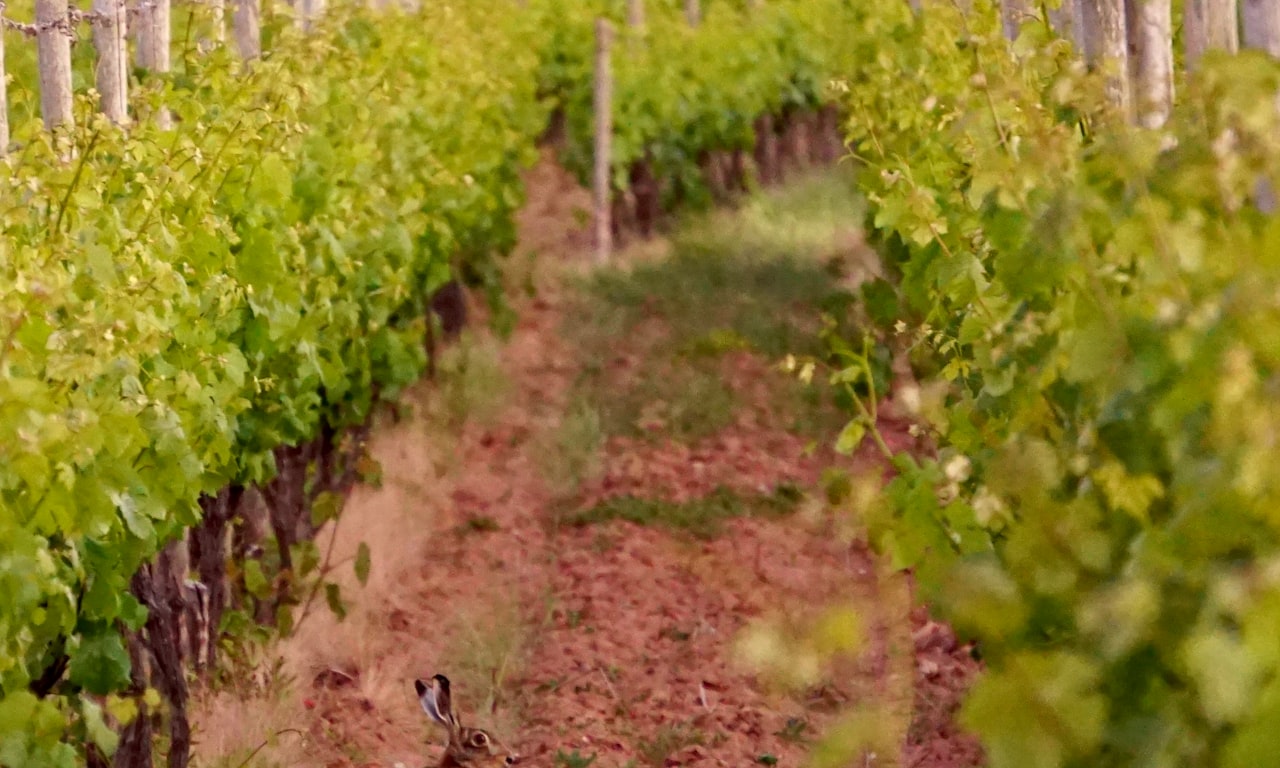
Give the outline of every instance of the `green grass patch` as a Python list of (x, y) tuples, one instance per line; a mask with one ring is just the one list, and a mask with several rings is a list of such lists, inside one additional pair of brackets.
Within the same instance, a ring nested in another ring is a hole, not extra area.
[[(594, 407), (606, 435), (659, 436), (687, 443), (715, 433), (732, 423), (743, 402), (726, 376), (726, 355), (751, 353), (770, 365), (789, 353), (821, 354), (820, 334), (824, 314), (844, 323), (855, 297), (840, 281), (859, 245), (851, 236), (862, 219), (862, 205), (848, 173), (827, 172), (781, 190), (760, 194), (735, 210), (715, 212), (685, 220), (673, 236), (670, 257), (596, 272), (581, 283), (579, 297), (565, 331), (586, 362), (576, 393)], [(826, 397), (780, 374), (770, 376), (771, 402), (752, 404), (765, 409), (786, 428), (821, 439), (840, 420)], [(637, 368), (612, 364), (620, 350), (638, 354), (643, 363)]]
[(685, 502), (678, 502), (627, 495), (606, 500), (590, 508), (568, 516), (565, 521), (568, 525), (585, 526), (615, 520), (621, 520), (644, 526), (655, 526), (677, 531), (682, 531), (702, 539), (714, 538), (721, 532), (724, 522), (732, 518), (747, 517), (781, 518), (795, 512), (804, 494), (794, 485), (784, 484), (778, 486), (772, 494), (745, 496), (731, 489), (720, 487), (707, 496)]
[(731, 424), (738, 406), (738, 398), (716, 363), (656, 352), (646, 360), (645, 368), (634, 381), (619, 381), (618, 377), (605, 375), (602, 371), (588, 367), (576, 383), (577, 395), (594, 406), (603, 434), (610, 435), (645, 436), (660, 435), (687, 442), (711, 435)]

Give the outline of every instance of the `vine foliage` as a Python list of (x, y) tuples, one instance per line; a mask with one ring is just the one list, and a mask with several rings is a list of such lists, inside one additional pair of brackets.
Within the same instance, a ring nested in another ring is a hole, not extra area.
[(877, 441), (896, 473), (881, 493), (862, 505), (873, 542), (895, 565), (916, 573), (922, 596), (975, 641), (989, 670), (970, 693), (961, 718), (982, 738), (993, 766), (1254, 766), (1274, 759), (1279, 701), (1280, 486), (1272, 469), (1280, 427), (1280, 222), (1257, 196), (1260, 179), (1280, 183), (1279, 64), (1258, 53), (1207, 56), (1163, 131), (1133, 129), (1107, 107), (1102, 81), (1038, 20), (1025, 25), (1012, 46), (1001, 37), (996, 7), (925, 1), (919, 14), (900, 2), (865, 2), (845, 38), (859, 64), (842, 81), (848, 136), (870, 203), (868, 222), (894, 274), (863, 289), (873, 344), (832, 334), (826, 368), (833, 384), (852, 394), (853, 414), (840, 446), (849, 451), (876, 434), (873, 348), (906, 348), (920, 381), (891, 392), (938, 447), (931, 455), (894, 454)]
[[(246, 609), (285, 631), (317, 594), (326, 563), (309, 537), (338, 511), (342, 492), (370, 469), (360, 440), (376, 405), (419, 377), (425, 365), (429, 298), (462, 267), (472, 284), (496, 286), (497, 260), (514, 242), (513, 213), (522, 200), (519, 173), (531, 160), (546, 113), (535, 92), (536, 55), (518, 43), (527, 21), (501, 1), (476, 0), (464, 15), (437, 3), (408, 14), (335, 7), (321, 26), (305, 37), (282, 17), (268, 23), (269, 55), (246, 70), (226, 49), (184, 49), (171, 74), (140, 87), (143, 114), (164, 102), (176, 121), (170, 132), (140, 120), (125, 134), (94, 115), (89, 97), (78, 102), (76, 131), (51, 137), (31, 118), (14, 127), (16, 145), (0, 176), (0, 462), (0, 764), (74, 766), (125, 750), (136, 765), (150, 764), (152, 717), (168, 729), (169, 765), (186, 764), (185, 682), (180, 653), (185, 589), (214, 589), (223, 572), (225, 530), (251, 486), (265, 489), (271, 530), (255, 543), (236, 533), (236, 610), (217, 617), (199, 657), (214, 658), (224, 628), (234, 629)], [(191, 575), (181, 537), (194, 526)], [(336, 585), (327, 583), (322, 596), (341, 612)], [(363, 556), (354, 565), (362, 582), (370, 565)], [(15, 115), (27, 98), (16, 90)]]

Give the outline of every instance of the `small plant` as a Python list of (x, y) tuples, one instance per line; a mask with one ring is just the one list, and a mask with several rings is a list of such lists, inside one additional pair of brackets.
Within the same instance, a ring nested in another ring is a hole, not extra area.
[(651, 739), (643, 739), (638, 742), (637, 749), (643, 761), (648, 765), (658, 767), (663, 766), (669, 757), (680, 750), (690, 746), (701, 745), (706, 741), (701, 732), (684, 724), (677, 725), (665, 725), (659, 728)]
[(782, 729), (775, 733), (775, 735), (787, 741), (795, 743), (800, 743), (806, 741), (805, 732), (808, 730), (809, 724), (806, 720), (792, 717), (788, 719)]
[(600, 472), (604, 434), (599, 413), (587, 400), (579, 399), (573, 402), (556, 429), (539, 437), (536, 442), (535, 451), (543, 477), (551, 491), (561, 498), (571, 497), (586, 482)]
[(456, 345), (441, 350), (438, 369), (442, 380), (441, 399), (445, 419), (449, 424), (456, 425), (472, 419), (483, 424), (490, 423), (499, 411), (509, 387), (508, 379), (503, 368), (498, 345), (494, 340), (480, 338), (468, 332), (464, 332)]
[(555, 764), (564, 768), (587, 768), (595, 762), (598, 756), (597, 753), (592, 753), (588, 756), (581, 755), (576, 749), (572, 752), (567, 754), (562, 750), (558, 750), (555, 756)]
[(476, 711), (492, 711), (499, 700), (509, 677), (520, 667), (528, 638), (527, 630), (518, 605), (511, 599), (483, 607), (476, 608), (457, 617), (457, 630), (443, 649), (442, 657), (450, 660), (450, 666), (456, 670), (456, 677), (473, 693)]

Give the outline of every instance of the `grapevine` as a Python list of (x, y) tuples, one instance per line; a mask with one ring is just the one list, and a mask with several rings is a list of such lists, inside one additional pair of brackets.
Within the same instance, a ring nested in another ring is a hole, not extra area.
[[(977, 644), (989, 670), (969, 696), (962, 720), (982, 737), (992, 766), (1204, 764), (1250, 766), (1270, 760), (1277, 679), (1276, 485), (1265, 467), (1280, 420), (1273, 394), (1277, 367), (1276, 220), (1254, 205), (1257, 178), (1280, 179), (1274, 94), (1280, 86), (1280, 65), (1258, 54), (1207, 57), (1163, 131), (1129, 128), (1107, 107), (1104, 86), (1040, 20), (1026, 25), (1012, 46), (1001, 37), (997, 9), (982, 3), (966, 14), (950, 3), (926, 2), (919, 15), (897, 3), (868, 3), (847, 37), (861, 64), (844, 78), (849, 136), (871, 206), (869, 220), (896, 274), (870, 288), (890, 323), (873, 333), (883, 344), (906, 332), (923, 383), (914, 396), (915, 418), (940, 446), (934, 455), (895, 457), (896, 476), (865, 512), (873, 541), (899, 567), (915, 570), (923, 596)], [(865, 403), (846, 433), (848, 450), (873, 426)], [(844, 368), (861, 360), (843, 340), (832, 348), (831, 364)]]

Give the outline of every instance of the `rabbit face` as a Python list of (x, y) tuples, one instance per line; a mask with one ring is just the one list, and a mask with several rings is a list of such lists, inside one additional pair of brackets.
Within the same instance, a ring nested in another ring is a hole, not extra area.
[(518, 758), (508, 751), (485, 730), (463, 726), (453, 712), (449, 679), (438, 673), (429, 680), (415, 680), (415, 687), (421, 707), (434, 721), (445, 726), (448, 732), (448, 743), (438, 768), (468, 768), (472, 766), (508, 766), (516, 764)]

